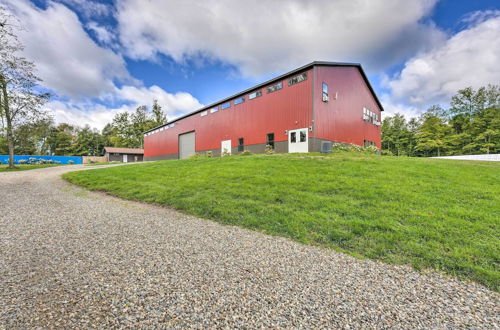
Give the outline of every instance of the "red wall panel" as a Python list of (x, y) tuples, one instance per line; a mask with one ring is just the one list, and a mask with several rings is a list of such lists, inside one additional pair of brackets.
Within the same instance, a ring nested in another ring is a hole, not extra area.
[(195, 142), (196, 151), (219, 149), (221, 141), (231, 139), (233, 148), (237, 146), (239, 138), (244, 138), (245, 145), (261, 144), (266, 143), (266, 133), (275, 133), (275, 141), (287, 141), (286, 130), (312, 126), (312, 69), (309, 68), (307, 80), (288, 87), (288, 78), (282, 80), (283, 89), (268, 94), (265, 86), (261, 88), (263, 96), (248, 100), (248, 94), (245, 94), (245, 103), (235, 105), (231, 99), (231, 108), (221, 110), (219, 105), (219, 110), (214, 113), (209, 113), (202, 117), (199, 112), (175, 122), (175, 126), (147, 136), (144, 139), (145, 157), (151, 157), (178, 153), (178, 135), (190, 131), (196, 131)]
[[(363, 120), (363, 106), (378, 114), (379, 122), (381, 117), (381, 110), (357, 67), (315, 66), (314, 102), (314, 126), (313, 137), (339, 142), (343, 142), (362, 146), (365, 139), (376, 143), (377, 147), (381, 148), (381, 127)], [(322, 83), (327, 82), (330, 102), (322, 102)]]

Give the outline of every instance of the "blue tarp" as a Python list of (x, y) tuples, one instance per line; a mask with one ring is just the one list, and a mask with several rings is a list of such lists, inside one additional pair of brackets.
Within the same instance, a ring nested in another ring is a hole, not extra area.
[[(57, 162), (60, 162), (60, 164), (69, 164), (70, 161), (73, 161), (74, 164), (82, 164), (82, 156), (56, 156), (36, 155), (14, 155), (14, 162), (19, 165), (19, 161), (22, 160), (28, 161), (31, 159), (36, 162), (41, 159), (45, 160), (49, 160)], [(9, 159), (9, 155), (0, 155), (0, 160), (3, 164), (7, 164)]]

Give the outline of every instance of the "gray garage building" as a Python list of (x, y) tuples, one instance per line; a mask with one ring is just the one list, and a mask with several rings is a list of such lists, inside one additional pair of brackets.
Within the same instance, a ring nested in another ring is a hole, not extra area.
[(114, 161), (127, 162), (142, 162), (143, 160), (144, 150), (137, 148), (128, 148), (108, 147), (104, 147), (104, 155), (108, 162)]

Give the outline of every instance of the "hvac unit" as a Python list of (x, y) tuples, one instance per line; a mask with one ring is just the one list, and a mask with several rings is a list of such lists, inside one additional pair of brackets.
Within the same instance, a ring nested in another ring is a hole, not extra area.
[(321, 144), (321, 153), (331, 153), (332, 151), (332, 142), (328, 141), (322, 141)]

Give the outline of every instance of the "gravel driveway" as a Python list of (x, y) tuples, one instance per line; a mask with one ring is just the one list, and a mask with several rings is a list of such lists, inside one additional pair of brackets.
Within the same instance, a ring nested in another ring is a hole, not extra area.
[(437, 274), (421, 274), (405, 266), (394, 266), (368, 260), (360, 260), (334, 251), (301, 245), (283, 238), (278, 238), (185, 215), (169, 209), (120, 200), (97, 193), (91, 193), (70, 185), (59, 179), (61, 174), (84, 166), (68, 166), (0, 174), (0, 328), (55, 327), (75, 328), (92, 327), (106, 328), (113, 327), (288, 327), (325, 328), (340, 327), (451, 328), (462, 327), (496, 328), (500, 326), (499, 307), (500, 295), (476, 284), (463, 282)]

